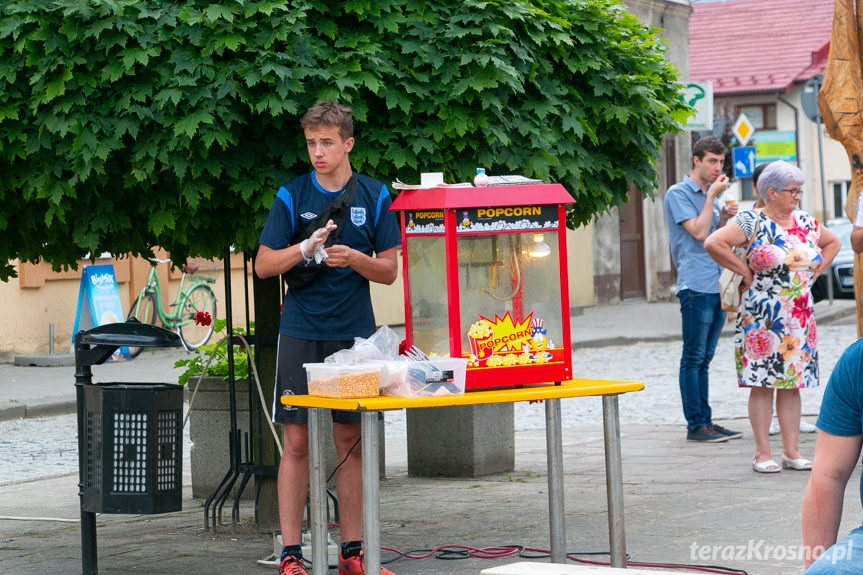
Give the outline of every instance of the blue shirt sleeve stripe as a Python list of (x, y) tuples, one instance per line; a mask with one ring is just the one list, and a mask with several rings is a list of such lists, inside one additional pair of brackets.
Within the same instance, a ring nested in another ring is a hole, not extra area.
[(379, 195), (377, 204), (376, 209), (374, 221), (374, 227), (377, 228), (378, 223), (383, 207), (384, 200), (388, 196), (388, 192), (386, 186), (382, 185)]
[(293, 205), (292, 198), (290, 192), (286, 188), (282, 186), (278, 191), (276, 197), (284, 203), (290, 215), (289, 226), (290, 227), (288, 235), (289, 237), (293, 235), (293, 224), (295, 215), (293, 209)]

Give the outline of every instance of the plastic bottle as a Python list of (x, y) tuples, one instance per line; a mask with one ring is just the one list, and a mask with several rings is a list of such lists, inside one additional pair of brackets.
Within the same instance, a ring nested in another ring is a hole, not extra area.
[(485, 172), (485, 168), (476, 168), (476, 174), (474, 178), (473, 183), (475, 187), (484, 187), (488, 185), (488, 177)]

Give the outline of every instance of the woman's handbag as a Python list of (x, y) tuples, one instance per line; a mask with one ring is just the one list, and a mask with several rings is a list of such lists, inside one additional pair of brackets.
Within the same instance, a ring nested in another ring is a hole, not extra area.
[[(741, 296), (739, 288), (742, 281), (742, 275), (736, 273), (724, 267), (719, 278), (719, 292), (721, 308), (726, 311), (736, 313), (738, 312)], [(743, 252), (744, 256), (748, 251), (752, 244), (758, 232), (758, 223), (760, 223), (760, 211), (755, 230), (754, 230)]]
[(742, 276), (724, 267), (719, 278), (720, 300), (721, 308), (726, 311), (736, 313), (739, 307), (741, 295), (739, 289), (742, 280)]

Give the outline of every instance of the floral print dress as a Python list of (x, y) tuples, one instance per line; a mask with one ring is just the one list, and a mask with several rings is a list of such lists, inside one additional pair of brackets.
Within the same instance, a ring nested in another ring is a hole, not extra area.
[(820, 225), (813, 217), (802, 211), (792, 212), (793, 226), (785, 229), (760, 212), (746, 211), (737, 215), (732, 221), (740, 225), (749, 240), (754, 232), (756, 236), (745, 255), (745, 260), (754, 273), (754, 280), (748, 291), (743, 294), (737, 320), (734, 340), (735, 358), (739, 386), (794, 389), (818, 386), (818, 366), (816, 322), (813, 315), (810, 291), (815, 272), (822, 260), (819, 245)]

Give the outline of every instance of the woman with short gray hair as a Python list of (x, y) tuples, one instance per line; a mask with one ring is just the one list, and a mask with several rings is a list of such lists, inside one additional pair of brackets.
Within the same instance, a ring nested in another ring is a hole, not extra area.
[[(753, 470), (760, 473), (776, 473), (782, 469), (811, 470), (811, 461), (801, 456), (798, 447), (800, 408), (799, 389), (818, 386), (817, 330), (812, 310), (811, 286), (817, 276), (827, 269), (840, 248), (839, 240), (832, 232), (798, 207), (805, 177), (800, 168), (778, 160), (767, 166), (759, 176), (757, 188), (764, 205), (761, 209), (741, 212), (705, 240), (705, 249), (717, 263), (742, 276), (740, 309), (737, 317), (734, 344), (739, 386), (750, 388), (749, 415), (755, 441), (755, 454), (752, 462)], [(772, 418), (774, 389), (778, 390), (776, 397), (776, 409), (781, 428), (783, 451), (781, 466), (770, 456), (769, 429)], [(733, 249), (749, 245), (742, 259), (734, 255)]]

